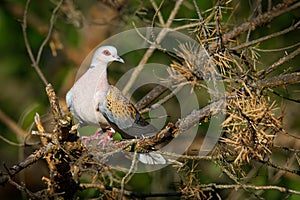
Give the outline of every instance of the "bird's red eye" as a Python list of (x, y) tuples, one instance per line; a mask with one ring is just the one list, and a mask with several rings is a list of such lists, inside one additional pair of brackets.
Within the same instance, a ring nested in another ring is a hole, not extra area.
[(111, 55), (110, 51), (108, 50), (104, 50), (102, 53), (107, 56)]

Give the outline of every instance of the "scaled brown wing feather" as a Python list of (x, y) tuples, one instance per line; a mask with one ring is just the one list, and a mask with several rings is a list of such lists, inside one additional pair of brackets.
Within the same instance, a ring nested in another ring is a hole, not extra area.
[(150, 134), (154, 134), (158, 131), (154, 126), (150, 125), (145, 119), (143, 119), (138, 111), (130, 101), (123, 95), (119, 89), (111, 85), (107, 95), (107, 101), (99, 105), (99, 109), (115, 130), (116, 129), (121, 134), (123, 138), (132, 138), (136, 137), (147, 136)]

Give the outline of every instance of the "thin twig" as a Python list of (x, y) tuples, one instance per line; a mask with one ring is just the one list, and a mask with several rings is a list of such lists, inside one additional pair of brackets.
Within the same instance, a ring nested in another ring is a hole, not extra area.
[(161, 25), (161, 26), (165, 26), (165, 23), (162, 15), (160, 10), (164, 2), (164, 0), (162, 1), (161, 2), (159, 6), (159, 8), (157, 5), (155, 1), (154, 0), (150, 0), (151, 3), (156, 12), (153, 17), (152, 23), (152, 27), (154, 27), (155, 17), (158, 16), (159, 21)]
[(0, 139), (9, 144), (15, 146), (22, 147), (26, 146), (23, 144), (19, 144), (11, 141), (7, 139), (1, 135), (0, 134)]
[(217, 44), (219, 49), (223, 49), (223, 41), (221, 27), (221, 17), (222, 19), (221, 5), (222, 1), (219, 0), (218, 3), (217, 7), (216, 5), (215, 16), (215, 22), (216, 28)]
[(48, 42), (51, 36), (53, 29), (56, 17), (56, 15), (59, 9), (63, 2), (63, 0), (60, 0), (60, 1), (56, 6), (54, 10), (53, 10), (51, 15), (49, 28), (48, 33), (46, 37), (42, 43), (40, 47), (37, 55), (36, 60), (37, 65), (39, 64), (42, 53), (45, 46)]
[[(135, 192), (127, 190), (124, 190), (123, 192), (125, 196), (141, 199), (143, 199), (153, 197), (180, 197), (182, 194), (180, 192), (176, 192), (158, 193), (146, 193)], [(105, 190), (117, 193), (120, 193), (120, 189), (118, 188), (106, 186), (100, 183), (81, 183), (80, 186), (83, 189), (94, 188), (99, 190), (103, 192)]]
[(29, 166), (33, 164), (43, 157), (43, 156), (47, 154), (47, 152), (52, 151), (52, 149), (54, 146), (54, 145), (50, 143), (46, 146), (41, 148), (27, 157), (26, 159), (19, 163), (11, 167), (8, 172), (10, 176), (11, 177), (15, 176), (18, 173)]
[[(197, 13), (199, 20), (199, 24), (203, 32), (204, 37), (207, 42), (208, 36), (208, 34), (209, 32), (205, 24), (204, 18), (203, 18), (200, 10), (197, 4), (197, 1), (195, 0), (193, 0), (193, 3)], [(204, 43), (205, 47), (209, 44), (206, 43), (208, 42)]]
[(245, 184), (239, 185), (234, 184), (230, 185), (208, 184), (203, 184), (198, 186), (198, 188), (200, 188), (205, 191), (211, 191), (215, 189), (215, 188), (220, 189), (237, 189), (244, 188), (258, 190), (277, 190), (281, 192), (288, 193), (290, 193), (300, 195), (300, 191), (298, 191), (290, 189), (284, 187), (276, 186), (263, 186), (249, 185)]
[[(101, 191), (102, 192), (106, 190), (114, 192), (116, 192), (120, 193), (120, 189), (118, 188), (106, 186), (104, 184), (98, 183), (81, 183), (80, 186), (83, 190), (86, 189), (91, 188), (95, 188)], [(131, 196), (132, 191), (123, 190), (124, 195), (129, 196)]]
[(267, 165), (268, 166), (278, 170), (280, 170), (294, 174), (299, 175), (300, 175), (300, 170), (295, 170), (284, 167), (282, 167), (278, 165), (277, 165), (269, 160), (261, 160), (255, 159), (259, 162)]
[(151, 41), (147, 38), (139, 31), (134, 22), (132, 22), (132, 24), (135, 30), (140, 37), (146, 42), (151, 45), (153, 45), (154, 48), (160, 48), (160, 47), (155, 41), (153, 42)]
[(50, 21), (50, 25), (47, 36), (46, 37), (42, 43), (40, 47), (36, 59), (32, 51), (28, 37), (27, 32), (27, 18), (30, 1), (31, 0), (27, 0), (23, 16), (22, 30), (25, 44), (27, 51), (27, 52), (32, 63), (32, 66), (35, 70), (43, 82), (45, 86), (47, 86), (49, 82), (47, 80), (40, 68), (39, 65), (40, 60), (43, 50), (45, 46), (49, 40), (51, 36), (55, 21), (56, 15), (60, 7), (63, 2), (63, 0), (60, 1), (56, 6), (52, 13)]
[(236, 50), (248, 47), (257, 43), (259, 43), (263, 41), (268, 40), (272, 38), (277, 37), (281, 35), (283, 35), (298, 28), (300, 24), (300, 21), (297, 22), (297, 23), (293, 25), (288, 28), (278, 32), (265, 36), (255, 40), (253, 40), (231, 48), (232, 50)]
[(157, 108), (166, 102), (179, 92), (182, 88), (182, 86), (178, 86), (180, 87), (175, 88), (175, 90), (173, 91), (162, 99), (161, 99), (156, 103), (147, 108), (144, 109), (139, 112), (142, 114), (148, 112)]
[(37, 195), (33, 193), (24, 186), (22, 186), (17, 183), (11, 179), (9, 178), (8, 182), (12, 185), (16, 187), (18, 190), (22, 191), (29, 197), (31, 197), (28, 199), (40, 199), (40, 196)]
[(43, 73), (36, 62), (36, 60), (34, 56), (28, 39), (27, 30), (27, 18), (28, 10), (30, 2), (30, 0), (27, 0), (25, 7), (23, 18), (22, 30), (24, 39), (25, 45), (31, 61), (32, 63), (32, 67), (34, 68), (41, 79), (43, 82), (45, 86), (46, 84), (47, 86), (48, 82)]
[[(152, 44), (148, 49), (141, 60), (138, 65), (134, 70), (131, 76), (131, 77), (123, 89), (122, 93), (127, 94), (129, 90), (133, 84), (136, 80), (141, 71), (143, 70), (144, 66), (153, 53), (155, 49), (155, 45)], [(155, 42), (157, 44), (159, 44), (167, 34), (169, 32), (168, 29), (171, 25), (183, 1), (184, 0), (178, 0), (175, 5), (165, 25), (158, 35)]]
[(137, 161), (137, 157), (138, 155), (136, 151), (135, 151), (133, 155), (133, 158), (131, 162), (131, 165), (128, 172), (126, 174), (122, 179), (121, 184), (121, 191), (120, 198), (118, 199), (122, 200), (123, 198), (123, 196), (125, 184), (130, 176), (132, 176), (135, 169), (136, 169)]
[(199, 161), (197, 160), (203, 160), (210, 161), (219, 159), (219, 156), (199, 156), (183, 155), (171, 152), (162, 151), (156, 150), (158, 151), (154, 151), (157, 153), (168, 156), (175, 159), (193, 160)]
[(181, 132), (185, 132), (187, 130), (191, 127), (198, 123), (199, 123), (200, 120), (206, 117), (214, 115), (217, 113), (223, 112), (223, 108), (225, 104), (226, 101), (223, 99), (221, 99), (208, 105), (202, 108), (197, 110), (193, 110), (190, 114), (185, 117), (181, 119), (176, 122), (176, 126), (179, 128)]
[(257, 28), (256, 27), (260, 26), (283, 14), (284, 14), (300, 7), (300, 2), (296, 3), (292, 5), (290, 5), (296, 1), (294, 0), (290, 0), (292, 1), (288, 1), (288, 3), (283, 6), (280, 4), (277, 5), (272, 8), (271, 11), (265, 13), (255, 18), (250, 22), (246, 22), (239, 25), (234, 28), (230, 31), (223, 35), (223, 39), (224, 45), (232, 39), (235, 38), (246, 31), (248, 31), (251, 26), (252, 31), (253, 30)]
[(167, 89), (168, 88), (162, 85), (158, 85), (155, 87), (146, 95), (135, 104), (135, 107), (139, 110), (140, 110), (157, 98), (159, 96), (164, 93)]
[[(278, 181), (287, 173), (284, 171), (280, 170), (275, 174), (273, 174), (271, 181), (271, 183), (278, 183)], [(286, 165), (283, 167), (288, 168), (292, 168), (294, 164), (294, 162), (296, 159), (296, 154), (293, 154), (292, 156), (287, 159), (284, 165)]]
[[(268, 88), (269, 91), (278, 96), (281, 98), (288, 100), (293, 102), (300, 103), (300, 99), (297, 99), (291, 98), (282, 94), (281, 94), (270, 88)], [(294, 137), (292, 138), (299, 139), (300, 141), (300, 138), (293, 135), (287, 134), (287, 136)]]
[(197, 26), (201, 26), (202, 25), (201, 22), (194, 22), (196, 23), (183, 24), (185, 25), (175, 27), (171, 30), (176, 31), (178, 31), (187, 29), (196, 27)]
[(28, 135), (26, 131), (25, 132), (22, 128), (21, 129), (19, 125), (8, 116), (0, 109), (0, 120), (13, 131), (20, 137), (23, 138), (25, 138), (27, 134)]
[(300, 48), (299, 48), (285, 56), (280, 58), (279, 60), (275, 62), (270, 66), (263, 70), (259, 73), (259, 77), (262, 79), (263, 78), (270, 73), (280, 66), (284, 63), (292, 59), (298, 55), (300, 54)]
[[(238, 179), (238, 177), (237, 177), (228, 170), (226, 168), (224, 164), (219, 164), (217, 161), (213, 160), (213, 162), (221, 168), (222, 172), (223, 172), (232, 180), (243, 189), (247, 192), (251, 192), (250, 193), (252, 192), (250, 191), (245, 187), (244, 188), (244, 184), (241, 183)], [(257, 199), (262, 199), (262, 200), (264, 199), (254, 194), (255, 195)]]
[(253, 48), (255, 51), (264, 52), (269, 52), (267, 53), (282, 51), (286, 51), (286, 50), (294, 48), (300, 46), (300, 42), (294, 44), (287, 46), (286, 46), (279, 48), (265, 49), (253, 47)]

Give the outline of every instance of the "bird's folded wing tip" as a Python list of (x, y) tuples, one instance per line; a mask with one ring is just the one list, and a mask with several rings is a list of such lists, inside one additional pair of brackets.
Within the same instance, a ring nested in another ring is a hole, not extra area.
[(149, 153), (143, 153), (139, 154), (139, 156), (138, 160), (143, 163), (146, 164), (162, 164), (162, 165), (167, 163), (166, 159), (160, 154), (156, 153), (152, 153), (153, 152)]

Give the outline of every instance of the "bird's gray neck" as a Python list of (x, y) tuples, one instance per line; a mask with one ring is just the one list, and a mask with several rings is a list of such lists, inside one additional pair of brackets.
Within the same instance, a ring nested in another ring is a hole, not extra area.
[(104, 90), (109, 88), (109, 85), (107, 77), (107, 63), (99, 63), (95, 64), (93, 62), (90, 66), (89, 70), (88, 68), (88, 73), (90, 73), (90, 78), (95, 81), (94, 84), (95, 84), (97, 88), (102, 88), (102, 91), (104, 88)]

